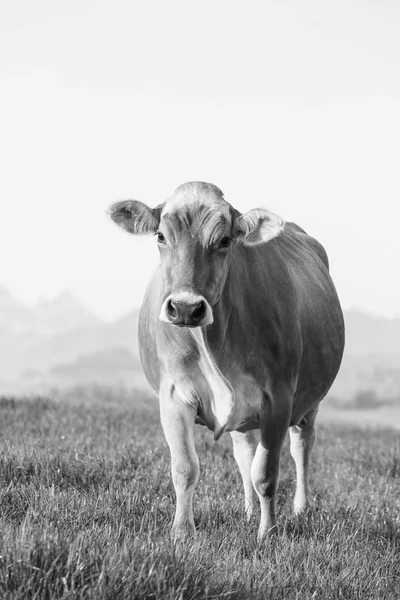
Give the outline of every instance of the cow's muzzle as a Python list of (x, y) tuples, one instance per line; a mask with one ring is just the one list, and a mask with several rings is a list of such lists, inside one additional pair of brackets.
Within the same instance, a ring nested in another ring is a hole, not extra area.
[(211, 307), (204, 297), (188, 291), (178, 291), (180, 292), (170, 294), (163, 303), (160, 314), (161, 320), (170, 324), (182, 327), (200, 327), (208, 325), (213, 322), (213, 316)]

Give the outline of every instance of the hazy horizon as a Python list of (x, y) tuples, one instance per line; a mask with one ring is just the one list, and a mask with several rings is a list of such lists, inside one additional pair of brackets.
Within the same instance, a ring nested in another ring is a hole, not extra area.
[(27, 0), (2, 6), (0, 24), (0, 112), (1, 158), (0, 280), (20, 300), (31, 305), (41, 296), (50, 298), (66, 289), (102, 317), (111, 320), (139, 306), (144, 290), (158, 259), (155, 241), (126, 235), (105, 218), (106, 208), (117, 199), (137, 198), (155, 207), (187, 180), (210, 181), (222, 189), (227, 200), (241, 211), (263, 205), (290, 221), (294, 221), (326, 246), (334, 281), (344, 308), (357, 307), (369, 313), (389, 317), (400, 316), (399, 258), (400, 140), (400, 5), (387, 0), (378, 4), (339, 1), (331, 5), (312, 1), (275, 3), (250, 0), (245, 10), (224, 0), (217, 4), (205, 1), (199, 11), (179, 0), (149, 4), (82, 0), (78, 2), (41, 0), (31, 4)]
[[(125, 316), (130, 312), (139, 310), (141, 306), (141, 300), (137, 303), (127, 307), (120, 312), (112, 313), (111, 316), (109, 311), (101, 312), (94, 307), (79, 294), (72, 290), (65, 288), (61, 289), (55, 293), (49, 295), (43, 294), (34, 299), (26, 300), (22, 298), (9, 287), (0, 281), (0, 291), (3, 288), (18, 302), (29, 309), (33, 309), (41, 302), (51, 302), (55, 301), (65, 294), (67, 294), (80, 303), (94, 315), (105, 322), (111, 322), (119, 319)], [(354, 311), (362, 313), (372, 317), (391, 320), (400, 319), (400, 313), (389, 316), (378, 312), (371, 311), (361, 306), (342, 306), (343, 311)]]

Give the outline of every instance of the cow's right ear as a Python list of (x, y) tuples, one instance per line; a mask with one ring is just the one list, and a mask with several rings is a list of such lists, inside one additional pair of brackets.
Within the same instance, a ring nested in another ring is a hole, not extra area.
[(160, 218), (161, 206), (152, 209), (140, 201), (134, 200), (129, 200), (125, 201), (120, 201), (112, 205), (107, 212), (110, 217), (115, 223), (128, 232), (134, 234), (146, 234), (155, 233), (158, 229)]

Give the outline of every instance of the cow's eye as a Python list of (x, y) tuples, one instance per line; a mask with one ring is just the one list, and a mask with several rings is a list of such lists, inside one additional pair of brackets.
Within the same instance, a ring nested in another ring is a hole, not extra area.
[(226, 248), (230, 245), (231, 241), (232, 240), (228, 237), (223, 237), (220, 241), (218, 247), (221, 248)]
[(159, 243), (163, 243), (165, 242), (165, 238), (163, 234), (161, 232), (157, 232), (157, 239)]

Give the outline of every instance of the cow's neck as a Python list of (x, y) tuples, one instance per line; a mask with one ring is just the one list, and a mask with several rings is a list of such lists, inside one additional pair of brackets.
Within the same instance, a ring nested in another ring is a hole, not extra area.
[(216, 360), (217, 360), (225, 344), (229, 326), (232, 316), (236, 309), (239, 301), (243, 298), (243, 286), (247, 285), (247, 281), (248, 274), (246, 271), (244, 260), (236, 261), (238, 250), (233, 254), (230, 266), (224, 286), (218, 302), (213, 307), (213, 313), (214, 321), (212, 325), (205, 328), (204, 331), (206, 340), (209, 347)]

